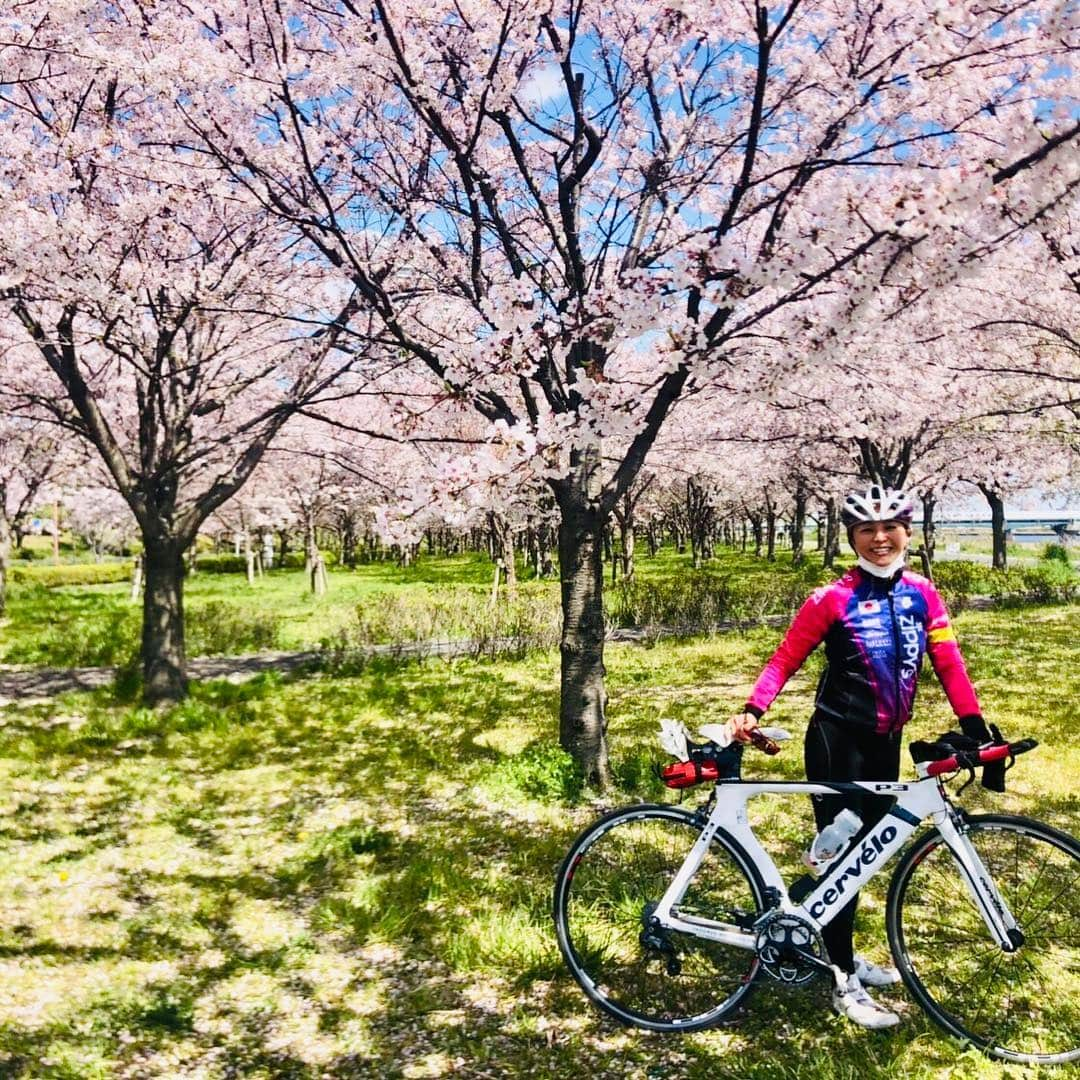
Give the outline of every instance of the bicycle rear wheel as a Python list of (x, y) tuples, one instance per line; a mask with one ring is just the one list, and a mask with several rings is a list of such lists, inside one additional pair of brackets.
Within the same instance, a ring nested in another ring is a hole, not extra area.
[[(748, 994), (759, 965), (755, 952), (668, 930), (647, 934), (649, 917), (703, 829), (703, 819), (676, 807), (642, 805), (618, 810), (597, 821), (576, 840), (558, 872), (554, 901), (554, 914), (560, 950), (572, 974), (595, 1005), (624, 1023), (663, 1032), (698, 1030), (716, 1023)], [(764, 906), (765, 890), (752, 863), (734, 842), (719, 832), (678, 908), (680, 914), (712, 919), (742, 930), (748, 929)]]
[(890, 885), (886, 918), (889, 942), (905, 984), (932, 1019), (953, 1034), (971, 1042), (991, 1056), (1014, 1062), (1057, 1064), (1080, 1059), (1080, 844), (1067, 834), (1023, 817), (988, 815), (968, 818), (968, 835), (1025, 938), (1017, 952), (1005, 953), (993, 940), (964, 883), (961, 869), (937, 831), (919, 837), (898, 865)]

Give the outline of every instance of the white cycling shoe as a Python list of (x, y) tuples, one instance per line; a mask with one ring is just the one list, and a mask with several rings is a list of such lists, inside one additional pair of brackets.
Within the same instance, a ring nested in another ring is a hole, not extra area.
[(901, 975), (896, 968), (889, 966), (880, 966), (870, 962), (859, 956), (855, 956), (855, 973), (863, 987), (884, 987), (901, 982)]
[(841, 988), (837, 987), (833, 992), (832, 1002), (834, 1010), (860, 1026), (871, 1029), (880, 1029), (894, 1026), (900, 1022), (900, 1017), (875, 1001), (864, 988), (857, 975), (851, 974)]

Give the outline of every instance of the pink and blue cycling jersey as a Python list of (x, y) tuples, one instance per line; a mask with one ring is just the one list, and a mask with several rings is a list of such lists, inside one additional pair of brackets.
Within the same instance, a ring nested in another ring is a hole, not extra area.
[(782, 642), (760, 675), (747, 701), (747, 709), (760, 717), (814, 648), (824, 641), (826, 662), (817, 691), (815, 707), (819, 713), (846, 724), (871, 728), (881, 735), (898, 731), (910, 719), (923, 657), (927, 653), (957, 717), (979, 715), (980, 709), (942, 599), (929, 579), (906, 570), (891, 579), (878, 579), (856, 567), (834, 582), (815, 591), (801, 607)]

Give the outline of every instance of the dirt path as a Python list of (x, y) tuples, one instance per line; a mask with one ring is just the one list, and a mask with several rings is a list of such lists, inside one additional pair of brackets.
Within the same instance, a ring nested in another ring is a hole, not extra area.
[[(63, 669), (24, 666), (0, 665), (0, 707), (17, 701), (23, 704), (39, 702), (66, 692), (90, 690), (111, 684), (117, 673), (113, 667), (96, 667)], [(317, 659), (318, 653), (310, 651), (298, 652), (269, 652), (242, 656), (193, 658), (188, 661), (188, 676), (196, 680), (224, 678), (242, 682), (266, 670), (292, 671)]]

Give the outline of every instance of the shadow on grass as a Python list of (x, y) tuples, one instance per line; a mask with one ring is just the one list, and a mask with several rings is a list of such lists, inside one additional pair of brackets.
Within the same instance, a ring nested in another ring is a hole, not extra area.
[[(201, 1069), (208, 1076), (381, 1077), (456, 1075), (467, 1077), (796, 1077), (928, 1076), (957, 1060), (956, 1048), (911, 1005), (898, 1032), (866, 1033), (831, 1015), (825, 986), (790, 995), (764, 984), (734, 1025), (678, 1039), (622, 1030), (595, 1012), (561, 966), (549, 905), (555, 871), (572, 838), (597, 811), (558, 802), (558, 788), (525, 794), (516, 767), (530, 747), (551, 745), (557, 712), (555, 658), (496, 665), (467, 662), (372, 666), (357, 678), (262, 676), (246, 684), (206, 683), (183, 706), (166, 713), (118, 709), (105, 693), (69, 699), (59, 707), (8, 712), (0, 740), (14, 810), (0, 824), (29, 871), (3, 882), (6, 896), (26, 888), (55, 915), (39, 923), (28, 904), (23, 926), (0, 937), (0, 961), (52, 980), (75, 979), (71, 1006), (50, 1019), (0, 1027), (0, 1075), (94, 1078), (168, 1076)], [(1053, 818), (1075, 816), (1075, 798), (1068, 783), (1041, 786), (1023, 761), (1006, 808)], [(975, 651), (988, 702), (1000, 711), (1017, 681), (1006, 685), (1006, 665), (990, 646)], [(107, 885), (64, 908), (50, 894), (61, 870), (93, 881), (106, 868)], [(638, 746), (656, 721), (652, 712), (627, 692), (619, 738)], [(675, 688), (702, 671), (670, 644), (649, 655), (680, 671), (656, 674)], [(123, 990), (123, 965), (169, 965), (163, 975)], [(1023, 721), (1045, 737), (1055, 730), (1032, 699)], [(1033, 646), (1026, 665), (1057, 664)], [(983, 810), (988, 796), (974, 789), (966, 803)], [(84, 928), (65, 941), (62, 916)], [(111, 945), (86, 944), (101, 929)]]

